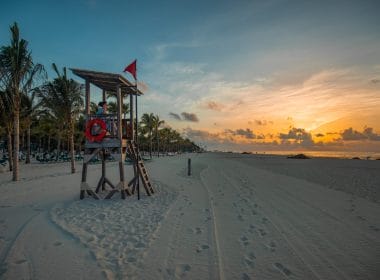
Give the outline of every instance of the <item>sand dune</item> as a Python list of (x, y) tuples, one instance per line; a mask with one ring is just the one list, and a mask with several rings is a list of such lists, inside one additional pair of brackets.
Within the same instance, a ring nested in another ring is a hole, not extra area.
[[(280, 157), (207, 153), (155, 159), (146, 165), (158, 192), (150, 198), (143, 195), (139, 202), (134, 196), (121, 201), (117, 195), (110, 201), (79, 200), (80, 171), (72, 176), (67, 165), (59, 164), (22, 166), (22, 181), (15, 183), (10, 181), (10, 173), (0, 174), (0, 278), (9, 279), (295, 279), (378, 279), (380, 272), (380, 207), (379, 203), (380, 161), (356, 161), (327, 159), (293, 160)], [(89, 172), (93, 179), (90, 183), (95, 184), (100, 171), (100, 165), (92, 165)], [(110, 162), (108, 176), (116, 181), (117, 165)], [(193, 171), (191, 177), (186, 174), (187, 157), (192, 157)], [(130, 177), (131, 167), (126, 167)]]

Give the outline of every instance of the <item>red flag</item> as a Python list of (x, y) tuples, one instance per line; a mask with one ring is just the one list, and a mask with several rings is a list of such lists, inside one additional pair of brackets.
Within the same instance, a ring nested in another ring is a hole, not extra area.
[(124, 71), (122, 72), (128, 72), (132, 74), (135, 80), (136, 80), (136, 74), (137, 70), (136, 63), (137, 65), (137, 60), (134, 60), (132, 63), (125, 67)]

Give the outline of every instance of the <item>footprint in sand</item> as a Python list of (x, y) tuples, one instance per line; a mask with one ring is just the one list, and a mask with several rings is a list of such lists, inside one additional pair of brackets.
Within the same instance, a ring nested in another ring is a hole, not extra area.
[(261, 237), (265, 237), (263, 236), (267, 235), (266, 231), (261, 228), (260, 227), (257, 231)]
[(187, 272), (191, 270), (191, 266), (188, 264), (184, 264), (177, 266), (175, 273), (178, 278), (181, 278), (185, 276)]
[(267, 234), (265, 231), (266, 230), (260, 229), (258, 229), (259, 233), (260, 236), (263, 237)]
[(262, 223), (265, 224), (267, 223), (268, 219), (265, 217), (262, 218)]
[(282, 264), (280, 263), (276, 263), (275, 262), (274, 267), (286, 276), (290, 276), (292, 273), (291, 271)]
[(255, 226), (252, 224), (250, 224), (248, 231), (249, 232), (252, 234), (255, 232)]
[(174, 276), (174, 269), (168, 268), (167, 270), (166, 268), (166, 273), (171, 276)]
[(250, 280), (251, 279), (247, 273), (243, 273), (241, 279), (244, 280)]
[(249, 245), (249, 240), (246, 236), (242, 236), (240, 239), (241, 242), (245, 247)]
[(380, 231), (380, 229), (377, 227), (372, 225), (368, 227), (377, 232)]
[(24, 259), (21, 259), (16, 261), (13, 263), (18, 264), (22, 264), (28, 261)]
[(202, 232), (201, 228), (197, 227), (195, 230), (196, 234), (201, 234)]
[(244, 219), (242, 215), (238, 215), (237, 217), (239, 221), (244, 221)]
[(246, 266), (247, 264), (250, 268), (254, 268), (254, 262), (250, 259), (246, 258), (245, 260)]
[(205, 250), (209, 249), (209, 245), (200, 245), (202, 246), (197, 246), (196, 251), (197, 253), (201, 253), (204, 249)]
[(64, 243), (57, 241), (55, 243), (54, 241), (54, 246), (60, 246)]
[(133, 257), (129, 257), (127, 260), (128, 263), (134, 263), (138, 260), (137, 259)]
[(276, 247), (277, 247), (275, 242), (273, 241), (271, 241), (267, 246), (267, 247), (271, 252), (275, 252), (276, 251)]
[(254, 268), (255, 264), (254, 261), (256, 258), (255, 254), (252, 252), (250, 253), (245, 257), (245, 261), (246, 265), (248, 265), (250, 268)]

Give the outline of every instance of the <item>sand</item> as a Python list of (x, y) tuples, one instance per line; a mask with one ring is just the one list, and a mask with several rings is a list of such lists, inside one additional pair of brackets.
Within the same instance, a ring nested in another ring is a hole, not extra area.
[[(301, 160), (272, 156), (207, 153), (158, 158), (145, 164), (157, 191), (151, 198), (143, 194), (139, 202), (136, 196), (121, 200), (117, 194), (110, 200), (97, 201), (89, 198), (79, 201), (80, 164), (78, 173), (70, 175), (68, 163), (22, 165), (21, 181), (11, 183), (11, 173), (0, 173), (0, 279), (380, 279), (380, 206), (379, 199), (380, 177), (380, 161), (324, 159)], [(92, 165), (89, 170), (90, 184), (95, 185), (101, 170), (101, 165)], [(107, 173), (111, 181), (117, 182), (117, 163), (109, 163)], [(187, 158), (192, 158), (192, 175), (187, 177)], [(126, 165), (126, 175), (131, 177), (132, 169)]]

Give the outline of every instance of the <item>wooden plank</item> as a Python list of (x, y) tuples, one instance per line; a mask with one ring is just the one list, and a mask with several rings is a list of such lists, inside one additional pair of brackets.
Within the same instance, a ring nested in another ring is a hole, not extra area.
[(90, 155), (84, 155), (84, 164), (88, 164), (88, 163), (92, 158), (98, 154), (101, 149), (99, 148), (95, 149)]
[(116, 187), (111, 183), (109, 179), (105, 177), (104, 179), (107, 184), (112, 188), (115, 189)]
[[(96, 188), (95, 192), (97, 193), (101, 190), (100, 189), (103, 185), (104, 181), (104, 177), (102, 176), (99, 181)], [(104, 191), (104, 188), (103, 189)]]
[(86, 79), (85, 82), (85, 112), (88, 116), (90, 113), (90, 83), (88, 79)]
[(87, 169), (88, 165), (87, 163), (83, 163), (82, 172), (82, 181), (80, 182), (86, 182), (87, 173)]
[[(134, 135), (135, 137), (135, 131), (134, 116), (133, 95), (130, 95), (130, 105), (129, 103), (130, 109), (129, 107), (130, 111), (130, 120), (132, 128), (131, 131), (131, 139), (133, 140), (135, 139)], [(136, 154), (136, 150), (134, 153)]]
[(105, 199), (109, 199), (112, 198), (113, 195), (117, 192), (119, 191), (116, 189), (114, 189), (110, 191), (105, 198)]
[(116, 148), (120, 147), (120, 140), (116, 138), (106, 138), (108, 139), (101, 141), (103, 142), (92, 142), (86, 141), (85, 146), (85, 148)]

